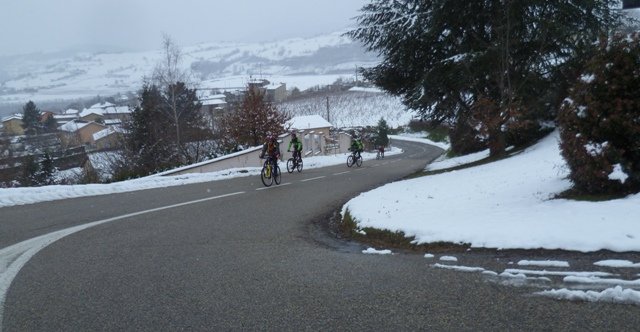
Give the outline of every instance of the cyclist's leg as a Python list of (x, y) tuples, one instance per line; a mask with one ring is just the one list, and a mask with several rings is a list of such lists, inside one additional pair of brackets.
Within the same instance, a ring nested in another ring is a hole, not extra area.
[(277, 160), (275, 157), (272, 157), (272, 170), (273, 168), (274, 172), (276, 172), (275, 174), (277, 174)]

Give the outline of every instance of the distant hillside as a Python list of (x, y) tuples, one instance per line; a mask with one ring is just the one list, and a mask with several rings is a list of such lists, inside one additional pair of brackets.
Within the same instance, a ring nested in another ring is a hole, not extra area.
[[(335, 33), (306, 39), (298, 38), (266, 43), (206, 43), (182, 48), (184, 68), (191, 68), (199, 88), (239, 88), (251, 77), (286, 83), (288, 88), (295, 87), (305, 89), (310, 86), (327, 84), (342, 76), (354, 76), (357, 67), (370, 66), (377, 62), (376, 57), (365, 52), (362, 47), (340, 33)], [(149, 75), (162, 56), (159, 49), (147, 52), (89, 53), (67, 52), (33, 54), (16, 57), (0, 57), (0, 112), (7, 112), (7, 105), (22, 105), (29, 100), (40, 102), (64, 101), (97, 96), (107, 96), (139, 90), (144, 77)]]

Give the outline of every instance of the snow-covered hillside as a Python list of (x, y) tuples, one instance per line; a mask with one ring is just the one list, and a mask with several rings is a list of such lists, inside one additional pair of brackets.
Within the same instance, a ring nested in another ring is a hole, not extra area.
[[(274, 82), (285, 82), (288, 88), (296, 87), (303, 89), (319, 84), (328, 84), (343, 76), (354, 76), (356, 67), (370, 66), (378, 60), (340, 32), (306, 39), (299, 38), (267, 43), (207, 43), (182, 48), (183, 60), (182, 65), (193, 70), (194, 80), (200, 88), (231, 88), (242, 87), (249, 77), (264, 78)], [(0, 58), (0, 104), (14, 103), (20, 104), (30, 100), (37, 102), (112, 95), (139, 90), (144, 77), (149, 75), (162, 56), (160, 49), (146, 52), (96, 53), (62, 53)]]
[[(336, 127), (340, 128), (360, 126), (376, 126), (380, 119), (384, 118), (388, 125), (393, 128), (407, 125), (414, 116), (414, 112), (408, 110), (401, 102), (400, 98), (394, 97), (380, 91), (373, 90), (353, 89), (349, 91), (284, 102), (279, 108), (295, 116), (317, 114), (321, 115)], [(327, 111), (327, 101), (329, 106)]]

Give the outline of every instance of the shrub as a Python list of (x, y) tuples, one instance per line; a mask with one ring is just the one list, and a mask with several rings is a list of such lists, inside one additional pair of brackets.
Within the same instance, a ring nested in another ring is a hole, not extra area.
[(559, 113), (558, 121), (561, 135), (561, 151), (570, 169), (570, 178), (578, 192), (586, 194), (626, 194), (640, 191), (640, 43), (637, 35), (632, 36), (617, 36), (609, 40), (603, 40), (597, 53), (587, 64), (586, 70), (570, 91), (569, 97), (565, 99)]
[(476, 152), (481, 151), (487, 148), (488, 144), (486, 140), (477, 129), (477, 127), (472, 118), (462, 115), (455, 124), (449, 133), (451, 144), (451, 150), (454, 155), (463, 155)]

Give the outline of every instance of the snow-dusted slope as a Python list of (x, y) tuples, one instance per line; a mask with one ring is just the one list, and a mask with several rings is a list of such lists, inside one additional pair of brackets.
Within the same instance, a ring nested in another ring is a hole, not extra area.
[[(275, 82), (284, 82), (289, 87), (297, 86), (301, 90), (313, 85), (330, 83), (341, 75), (354, 75), (356, 66), (370, 66), (378, 60), (371, 54), (367, 54), (361, 46), (338, 32), (306, 39), (299, 38), (265, 43), (206, 43), (182, 48), (183, 67), (193, 69), (194, 80), (204, 87), (238, 87), (251, 76), (269, 79)], [(56, 53), (4, 58), (0, 58), (0, 103), (22, 103), (28, 100), (40, 101), (63, 100), (114, 94), (139, 90), (144, 77), (149, 75), (162, 56), (159, 50), (144, 52), (98, 53)]]

